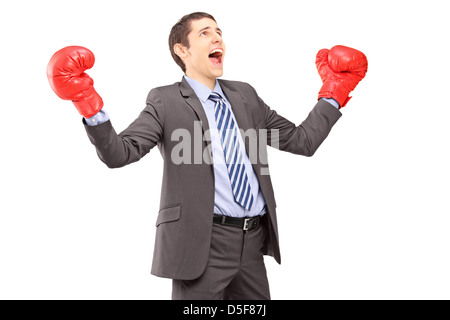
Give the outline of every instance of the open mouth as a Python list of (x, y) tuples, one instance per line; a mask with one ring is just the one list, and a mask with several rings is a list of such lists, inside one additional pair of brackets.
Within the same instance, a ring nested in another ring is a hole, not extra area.
[(211, 62), (215, 65), (221, 65), (222, 63), (223, 54), (223, 50), (221, 49), (215, 49), (209, 54), (209, 58)]

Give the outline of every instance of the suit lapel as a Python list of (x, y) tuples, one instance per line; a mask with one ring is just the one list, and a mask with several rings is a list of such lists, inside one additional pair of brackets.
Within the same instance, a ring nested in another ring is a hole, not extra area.
[[(193, 90), (184, 78), (184, 76), (180, 85), (180, 91), (186, 102), (194, 111), (201, 122), (202, 130), (202, 136), (210, 140), (210, 136), (206, 137), (205, 133), (208, 132), (209, 134), (209, 126), (207, 117), (202, 105), (199, 99)], [(205, 155), (209, 159), (206, 159), (208, 163), (213, 163), (211, 156), (211, 152), (206, 152)], [(202, 141), (202, 144), (206, 147), (208, 147), (208, 141)], [(214, 175), (213, 167), (211, 165), (211, 169)], [(208, 148), (211, 148), (210, 144)]]
[(180, 85), (180, 90), (182, 95), (185, 99), (186, 103), (192, 108), (201, 122), (202, 126), (203, 134), (208, 131), (209, 133), (209, 126), (206, 114), (203, 108), (199, 99), (193, 90), (189, 85), (185, 79), (184, 80), (184, 76)]
[[(245, 105), (246, 101), (242, 97), (240, 93), (229, 88), (226, 84), (227, 83), (220, 80), (219, 81), (222, 89), (230, 103), (237, 122), (238, 122), (238, 127), (245, 132), (250, 129), (248, 118)], [(249, 151), (249, 139), (245, 139), (241, 131), (241, 136), (244, 142), (247, 154), (250, 158), (253, 169), (257, 177), (258, 181), (260, 181), (260, 177), (259, 174), (260, 170), (260, 166), (259, 161), (252, 161)], [(256, 142), (258, 140), (258, 134), (255, 133)]]
[[(239, 128), (245, 132), (249, 129), (249, 125), (246, 111), (244, 102), (241, 95), (237, 92), (227, 87), (226, 83), (220, 80), (219, 81), (220, 85), (222, 89), (230, 103)], [(249, 152), (249, 139), (244, 139), (244, 136), (242, 136), (242, 132), (240, 132), (242, 138), (244, 142), (247, 153)]]

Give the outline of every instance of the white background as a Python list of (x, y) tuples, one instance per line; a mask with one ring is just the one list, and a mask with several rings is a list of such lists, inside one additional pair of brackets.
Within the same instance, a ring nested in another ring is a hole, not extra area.
[(141, 161), (121, 169), (108, 169), (98, 158), (86, 135), (79, 114), (70, 102), (60, 100), (51, 90), (46, 77), (46, 65), (54, 52), (68, 45), (84, 45), (96, 54), (96, 64), (89, 72), (118, 132), (126, 128), (145, 106), (145, 100), (150, 88), (180, 81), (183, 74), (170, 56), (167, 40), (170, 29), (182, 15), (196, 11), (205, 11), (214, 15), (223, 33), (227, 48), (224, 79), (250, 82), (269, 106), (298, 125), (314, 106), (321, 83), (314, 64), (317, 51), (340, 43), (364, 51), (370, 61), (368, 74), (355, 91), (341, 118), (314, 157), (306, 158), (270, 149), (269, 157), (278, 210), (282, 265), (270, 258), (266, 261), (273, 299), (450, 299), (449, 115), (449, 22), (447, 1), (152, 1), (79, 1), (3, 1), (0, 5), (1, 50), (0, 55), (1, 156), (0, 229), (0, 299), (171, 299), (171, 281), (150, 275), (156, 216), (158, 212), (163, 161), (156, 147)]

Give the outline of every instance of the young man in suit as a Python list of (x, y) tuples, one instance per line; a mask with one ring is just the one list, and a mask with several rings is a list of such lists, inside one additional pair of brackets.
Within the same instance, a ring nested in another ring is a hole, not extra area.
[[(268, 107), (250, 85), (241, 82), (221, 80), (226, 50), (221, 31), (212, 15), (198, 12), (183, 17), (172, 29), (169, 38), (169, 48), (175, 61), (185, 73), (181, 82), (151, 90), (147, 98), (147, 105), (134, 122), (120, 134), (116, 133), (90, 78), (84, 71), (94, 65), (94, 56), (88, 49), (81, 47), (66, 47), (54, 54), (48, 65), (48, 75), (51, 86), (60, 98), (72, 100), (82, 116), (89, 139), (95, 146), (100, 159), (109, 167), (118, 168), (139, 160), (157, 145), (164, 159), (163, 180), (152, 269), (154, 275), (173, 279), (173, 299), (270, 299), (269, 285), (263, 259), (264, 254), (270, 255), (280, 262), (275, 200), (265, 157), (267, 144), (282, 150), (306, 156), (312, 156), (341, 115), (340, 109), (348, 102), (350, 93), (367, 72), (367, 59), (361, 52), (347, 47), (339, 46), (319, 51), (315, 62), (324, 84), (319, 93), (319, 101), (301, 125), (297, 126)], [(260, 149), (255, 157), (253, 143)]]

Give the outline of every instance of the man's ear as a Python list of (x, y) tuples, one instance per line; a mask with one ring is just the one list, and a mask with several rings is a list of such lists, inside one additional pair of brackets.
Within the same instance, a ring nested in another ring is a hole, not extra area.
[(174, 50), (175, 54), (176, 54), (183, 60), (187, 55), (187, 48), (181, 44), (179, 43), (178, 43), (174, 45)]

